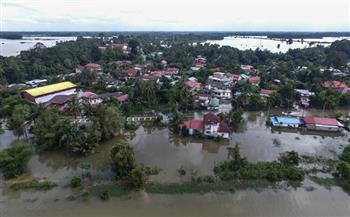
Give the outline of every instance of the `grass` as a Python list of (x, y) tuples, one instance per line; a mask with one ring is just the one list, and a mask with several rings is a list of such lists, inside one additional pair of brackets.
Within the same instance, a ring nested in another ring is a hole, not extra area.
[(109, 195), (115, 197), (119, 197), (128, 193), (129, 191), (130, 193), (130, 189), (126, 187), (122, 183), (118, 182), (109, 184), (104, 185), (94, 186), (91, 189), (91, 193), (94, 195), (98, 195), (105, 194), (102, 192), (109, 192)]
[(335, 177), (331, 178), (325, 178), (314, 176), (310, 176), (310, 180), (311, 180), (317, 184), (323, 186), (327, 187), (338, 186), (342, 188), (343, 190), (349, 194), (350, 194), (350, 180), (348, 180), (340, 178)]
[(152, 183), (148, 183), (145, 187), (145, 191), (149, 193), (160, 194), (174, 194), (195, 193), (203, 193), (221, 191), (229, 191), (233, 192), (237, 189), (235, 187), (232, 183), (226, 182), (206, 183), (202, 183), (200, 184), (191, 182), (187, 183), (178, 183), (164, 184), (153, 182)]
[(44, 181), (40, 182), (36, 181), (29, 181), (31, 182), (16, 183), (11, 185), (10, 188), (15, 191), (25, 189), (44, 190), (49, 190), (57, 186), (57, 184), (53, 182), (49, 181)]
[[(243, 180), (239, 181), (233, 181), (227, 182), (227, 181), (203, 182), (168, 183), (149, 182), (144, 186), (144, 190), (148, 193), (157, 194), (177, 194), (194, 193), (198, 193), (202, 194), (210, 192), (234, 192), (241, 189), (249, 189), (247, 188), (255, 189), (264, 187), (275, 186), (276, 184), (272, 182), (265, 180)], [(92, 194), (100, 197), (104, 195), (108, 192), (108, 195), (112, 197), (119, 197), (131, 192), (133, 190), (124, 186), (121, 182), (117, 182), (111, 184), (95, 186), (90, 189)]]

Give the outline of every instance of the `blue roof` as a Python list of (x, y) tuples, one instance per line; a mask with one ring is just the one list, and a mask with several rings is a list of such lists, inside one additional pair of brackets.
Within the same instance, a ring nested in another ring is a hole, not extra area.
[(299, 118), (295, 118), (286, 116), (274, 116), (270, 118), (271, 121), (273, 125), (282, 123), (283, 124), (291, 124), (296, 125), (294, 124), (301, 125), (302, 123), (302, 122)]

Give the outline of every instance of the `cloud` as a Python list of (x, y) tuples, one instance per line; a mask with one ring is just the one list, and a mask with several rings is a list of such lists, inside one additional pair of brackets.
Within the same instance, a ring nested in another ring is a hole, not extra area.
[(333, 31), (350, 31), (350, 21), (349, 0), (307, 0), (303, 1), (299, 0), (292, 1), (288, 0), (248, 0), (244, 1), (240, 0), (233, 1), (223, 0), (214, 1), (206, 0), (191, 0), (187, 1), (181, 0), (169, 0), (165, 1), (155, 0), (114, 0), (84, 0), (54, 0), (50, 1), (38, 0), (2, 0), (2, 30), (26, 30), (31, 31), (50, 30), (54, 31), (73, 30), (89, 31), (94, 30), (98, 31), (147, 30), (187, 30), (244, 31)]

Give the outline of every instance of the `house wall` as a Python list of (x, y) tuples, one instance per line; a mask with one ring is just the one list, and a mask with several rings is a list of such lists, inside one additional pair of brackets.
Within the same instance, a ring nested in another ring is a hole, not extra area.
[(211, 136), (216, 136), (217, 134), (218, 129), (219, 127), (219, 123), (217, 124), (209, 125), (205, 125), (204, 130), (204, 135)]
[(289, 127), (298, 128), (299, 126), (299, 124), (295, 124), (281, 123), (277, 123), (273, 124), (273, 126), (284, 127)]
[(26, 92), (21, 92), (21, 94), (22, 98), (23, 98), (29, 102), (34, 103), (35, 103), (35, 98), (33, 96)]
[(326, 125), (310, 124), (306, 124), (305, 127), (310, 130), (315, 130), (326, 131), (330, 131), (334, 132), (342, 130), (341, 129), (341, 128), (337, 126)]

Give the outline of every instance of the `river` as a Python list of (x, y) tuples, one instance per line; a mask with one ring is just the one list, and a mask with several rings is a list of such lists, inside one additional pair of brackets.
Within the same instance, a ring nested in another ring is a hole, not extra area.
[(0, 39), (0, 56), (15, 56), (19, 54), (20, 54), (20, 52), (24, 50), (28, 50), (34, 47), (35, 44), (39, 42), (44, 44), (47, 47), (51, 47), (56, 45), (56, 43), (66, 41), (72, 40), (76, 40), (77, 37), (52, 37), (46, 36), (48, 37), (22, 37), (24, 38), (19, 40), (5, 39)]
[(332, 37), (314, 38), (304, 39), (302, 42), (301, 39), (293, 39), (293, 44), (288, 44), (286, 40), (283, 41), (279, 39), (271, 39), (264, 36), (231, 36), (229, 37), (225, 37), (221, 40), (209, 40), (204, 43), (216, 44), (220, 46), (229, 46), (237, 48), (241, 50), (246, 50), (250, 49), (254, 50), (260, 48), (258, 49), (264, 50), (266, 49), (274, 53), (286, 53), (289, 49), (293, 49), (313, 47), (318, 46), (316, 45), (329, 46), (333, 42), (337, 40), (347, 39), (350, 40), (350, 37)]
[[(118, 137), (103, 144), (98, 148), (97, 153), (84, 157), (78, 157), (70, 154), (53, 152), (35, 153), (29, 163), (30, 173), (23, 175), (20, 179), (25, 180), (34, 177), (51, 180), (57, 182), (59, 186), (47, 192), (35, 191), (25, 191), (15, 192), (8, 189), (5, 182), (0, 183), (0, 217), (13, 216), (162, 216), (166, 215), (177, 216), (282, 216), (350, 216), (350, 196), (338, 187), (327, 188), (320, 186), (308, 179), (304, 181), (303, 187), (296, 189), (287, 188), (279, 189), (270, 188), (241, 190), (234, 193), (221, 192), (204, 194), (162, 195), (144, 193), (134, 193), (105, 202), (95, 197), (88, 199), (67, 200), (67, 196), (73, 192), (66, 186), (70, 177), (81, 174), (80, 165), (88, 162), (92, 167), (91, 172), (93, 179), (104, 181), (113, 179), (113, 174), (110, 169), (109, 151)], [(308, 134), (296, 131), (274, 131), (264, 125), (267, 116), (266, 112), (245, 112), (244, 117), (244, 123), (235, 130), (230, 141), (224, 141), (216, 142), (212, 140), (188, 138), (180, 138), (166, 128), (148, 127), (141, 127), (136, 131), (125, 136), (133, 146), (138, 164), (156, 166), (162, 169), (159, 175), (152, 176), (150, 180), (162, 182), (177, 182), (187, 179), (179, 176), (176, 170), (181, 166), (198, 171), (199, 176), (211, 174), (214, 165), (227, 159), (226, 147), (239, 143), (242, 155), (247, 157), (251, 161), (261, 161), (277, 159), (280, 153), (290, 150), (295, 150), (302, 154), (319, 155), (331, 158), (335, 158), (349, 142), (349, 133), (345, 132), (341, 134)], [(0, 139), (3, 144), (10, 144), (15, 137), (10, 134), (0, 134)], [(309, 109), (308, 113), (315, 114), (321, 111)], [(306, 190), (309, 185), (316, 189), (312, 191)]]

